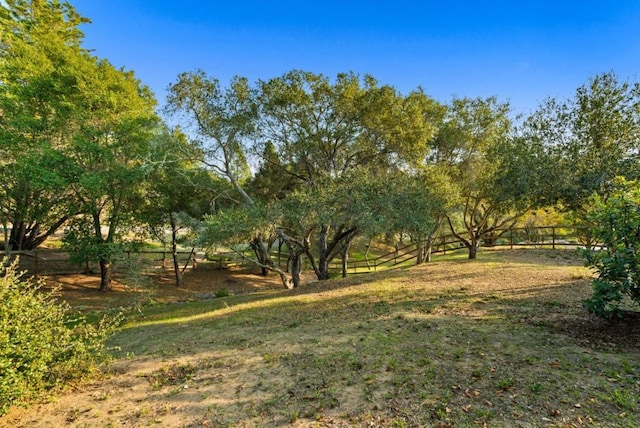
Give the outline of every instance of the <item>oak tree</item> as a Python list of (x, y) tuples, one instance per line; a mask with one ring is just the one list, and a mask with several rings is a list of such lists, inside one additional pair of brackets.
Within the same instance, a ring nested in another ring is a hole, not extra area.
[(0, 107), (0, 176), (3, 184), (0, 188), (0, 214), (5, 230), (11, 225), (5, 244), (14, 250), (30, 250), (35, 248), (55, 232), (76, 212), (68, 185), (76, 178), (70, 173), (67, 151), (82, 126), (83, 101), (88, 90), (84, 74), (93, 62), (93, 58), (81, 46), (83, 35), (77, 26), (89, 20), (80, 16), (69, 3), (52, 0), (44, 1), (9, 0), (0, 4)]

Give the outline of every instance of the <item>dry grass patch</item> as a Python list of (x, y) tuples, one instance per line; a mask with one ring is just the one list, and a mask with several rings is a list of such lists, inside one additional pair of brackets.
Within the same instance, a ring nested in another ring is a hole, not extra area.
[(587, 315), (580, 302), (590, 294), (589, 273), (571, 252), (523, 250), (484, 252), (477, 261), (441, 261), (405, 270), (312, 284), (294, 292), (268, 291), (249, 295), (147, 308), (144, 319), (132, 319), (112, 341), (119, 347), (119, 360), (105, 380), (59, 398), (56, 403), (42, 404), (25, 411), (14, 411), (0, 421), (0, 426), (148, 426), (396, 426), (639, 426), (640, 327), (607, 324)]

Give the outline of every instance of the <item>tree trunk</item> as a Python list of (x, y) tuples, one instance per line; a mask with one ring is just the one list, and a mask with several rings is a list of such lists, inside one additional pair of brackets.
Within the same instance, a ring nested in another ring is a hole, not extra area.
[(296, 254), (293, 259), (292, 264), (291, 275), (292, 287), (294, 288), (298, 288), (300, 284), (301, 264), (301, 254)]
[(23, 250), (25, 234), (26, 232), (26, 224), (22, 221), (17, 221), (14, 219), (12, 226), (10, 235), (9, 240), (12, 251), (21, 251)]
[[(111, 271), (112, 267), (110, 251), (103, 248), (103, 254), (99, 258), (99, 264), (101, 281), (100, 286), (100, 291), (110, 291), (112, 287), (111, 284)], [(101, 246), (107, 246), (111, 235), (110, 234), (106, 240), (103, 238), (99, 212), (94, 212), (92, 215), (94, 231), (94, 235), (96, 242), (99, 242)]]
[[(332, 228), (328, 225), (323, 225), (319, 234), (318, 262), (317, 267), (314, 264), (314, 268), (318, 280), (325, 280), (329, 279), (329, 265), (332, 260), (343, 251), (347, 251), (351, 242), (356, 235), (358, 231), (356, 227), (346, 227), (342, 226), (333, 231), (333, 236), (329, 242), (329, 234)], [(311, 255), (308, 253), (310, 260)]]
[(372, 240), (370, 237), (368, 243), (366, 246), (366, 250), (364, 254), (365, 262), (366, 260), (367, 267), (370, 271), (371, 267), (369, 259), (369, 254), (371, 246)]
[(417, 264), (422, 264), (426, 262), (432, 262), (432, 251), (433, 245), (435, 240), (433, 236), (429, 236), (426, 240), (420, 241), (419, 246), (417, 260)]
[(346, 278), (347, 276), (348, 264), (348, 253), (350, 246), (350, 241), (343, 246), (341, 253), (342, 267), (342, 278)]
[(294, 288), (293, 281), (289, 278), (288, 278), (285, 272), (279, 269), (277, 271), (285, 288), (290, 290)]
[(417, 246), (417, 250), (416, 263), (418, 265), (424, 263), (425, 251), (425, 245), (423, 241), (420, 241)]
[(468, 259), (473, 260), (477, 259), (477, 254), (479, 243), (476, 239), (473, 239), (468, 247), (469, 254), (468, 255)]
[(455, 232), (451, 219), (447, 217), (448, 224), (452, 233), (468, 250), (468, 259), (476, 259), (479, 243), (478, 236), (481, 236), (481, 234), (476, 234), (471, 228), (467, 228), (468, 235), (469, 233), (470, 240), (466, 239), (459, 234)]
[[(305, 253), (308, 255), (307, 241), (301, 242), (288, 236), (280, 229), (276, 229), (276, 234), (279, 240), (287, 246), (289, 253), (288, 266), (288, 271), (286, 272), (270, 264), (270, 269), (274, 270), (279, 273), (285, 287), (289, 289), (296, 288), (300, 285), (301, 280), (300, 276), (302, 268), (302, 257)], [(292, 279), (288, 280), (286, 273), (290, 273)]]
[(105, 258), (100, 258), (99, 264), (100, 268), (100, 274), (101, 280), (100, 287), (100, 291), (109, 291), (112, 289), (111, 278), (111, 265), (110, 261)]
[(3, 235), (4, 251), (6, 256), (9, 256), (12, 249), (11, 248), (9, 238), (9, 234), (7, 220), (3, 221)]
[(317, 276), (318, 280), (325, 280), (329, 279), (329, 260), (328, 239), (328, 235), (331, 228), (327, 225), (323, 225), (319, 234), (319, 242), (318, 265), (318, 269)]
[(292, 266), (293, 262), (294, 255), (291, 249), (290, 250), (289, 255), (287, 259), (285, 270), (287, 273), (291, 273)]
[(271, 266), (271, 263), (269, 251), (269, 245), (266, 245), (262, 237), (258, 235), (253, 238), (250, 242), (250, 245), (260, 265), (261, 269), (261, 275), (267, 277), (269, 272), (268, 266)]
[(427, 262), (431, 262), (432, 260), (432, 250), (434, 242), (434, 238), (433, 237), (429, 237), (428, 241), (427, 239), (427, 244), (425, 248), (425, 252), (424, 261)]
[(43, 231), (39, 223), (29, 224), (18, 218), (13, 219), (11, 231), (8, 242), (12, 251), (30, 250), (34, 250), (47, 240), (47, 238), (53, 234), (67, 221), (68, 217), (64, 216), (58, 220), (47, 229)]
[(179, 264), (177, 248), (177, 228), (173, 214), (170, 213), (169, 215), (172, 237), (172, 251), (173, 265), (175, 273), (176, 286), (178, 287), (182, 286), (183, 282), (183, 276)]

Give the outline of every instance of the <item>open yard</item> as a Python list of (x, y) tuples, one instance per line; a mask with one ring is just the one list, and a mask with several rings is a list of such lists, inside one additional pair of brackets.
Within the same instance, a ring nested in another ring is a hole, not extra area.
[(60, 276), (62, 298), (84, 311), (128, 306), (135, 301), (157, 303), (129, 313), (123, 326), (111, 341), (115, 358), (98, 378), (72, 387), (26, 409), (16, 408), (0, 419), (0, 427), (129, 427), (150, 426), (173, 427), (265, 426), (324, 427), (453, 427), (640, 426), (640, 322), (607, 323), (586, 314), (580, 301), (589, 296), (591, 274), (571, 250), (482, 251), (477, 261), (464, 260), (464, 255), (403, 270), (307, 284), (294, 292), (281, 290), (276, 276), (267, 282), (253, 273), (233, 270), (213, 271), (201, 266), (187, 274), (185, 286), (181, 291), (157, 278), (153, 286), (117, 287), (112, 293), (99, 293), (92, 277)]

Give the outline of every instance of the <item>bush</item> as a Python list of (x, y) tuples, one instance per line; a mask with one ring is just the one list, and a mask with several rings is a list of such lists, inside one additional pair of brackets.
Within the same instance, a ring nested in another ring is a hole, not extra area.
[(77, 379), (85, 376), (93, 371), (106, 355), (105, 339), (113, 332), (117, 320), (103, 321), (97, 326), (90, 325), (82, 318), (70, 320), (68, 306), (56, 302), (52, 294), (41, 290), (41, 284), (22, 278), (22, 274), (17, 271), (16, 262), (7, 266), (6, 258), (0, 266), (0, 415), (4, 414), (11, 405), (23, 404), (49, 389), (62, 385), (72, 379)]
[(598, 249), (591, 249), (583, 251), (588, 265), (598, 272), (598, 278), (593, 281), (594, 291), (592, 297), (584, 302), (586, 309), (604, 318), (623, 317), (621, 306), (625, 297), (630, 298), (636, 304), (640, 303), (640, 185), (620, 179), (616, 179), (613, 191), (605, 198), (594, 197), (593, 209), (588, 217), (594, 226), (591, 230), (594, 240), (601, 245)]
[(214, 293), (214, 295), (216, 298), (220, 298), (227, 297), (231, 295), (230, 291), (226, 288), (221, 288)]

